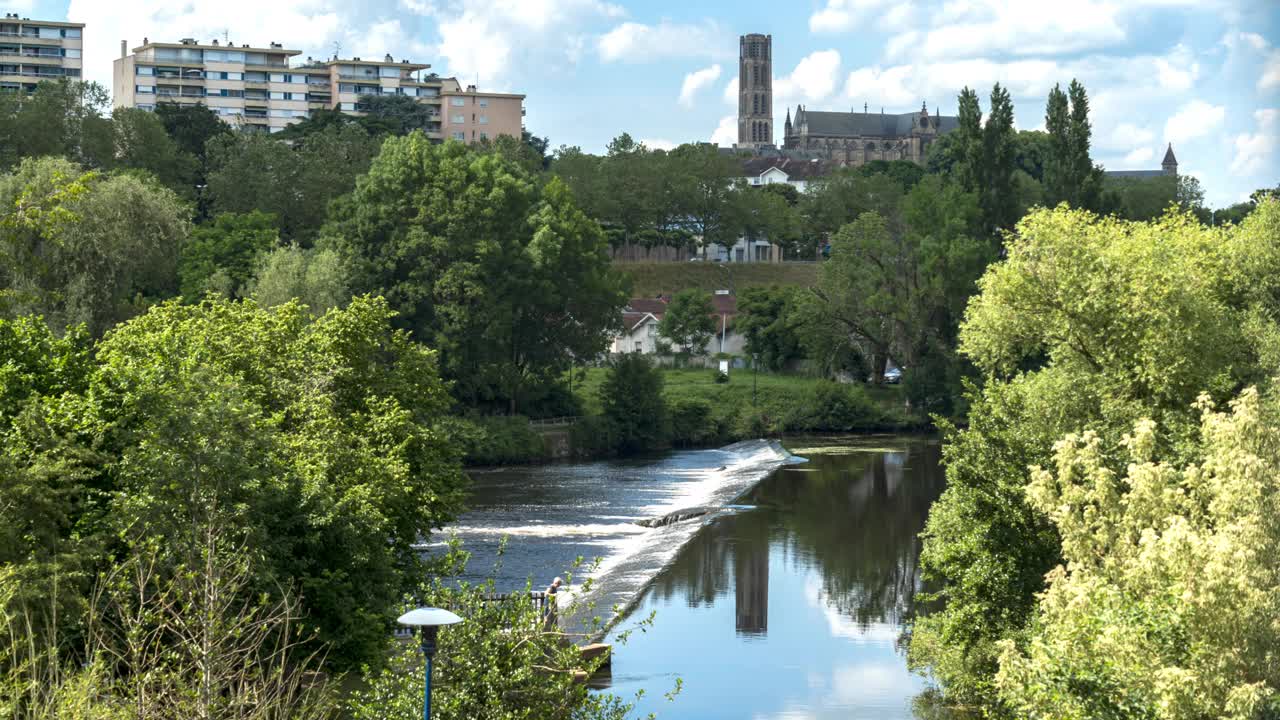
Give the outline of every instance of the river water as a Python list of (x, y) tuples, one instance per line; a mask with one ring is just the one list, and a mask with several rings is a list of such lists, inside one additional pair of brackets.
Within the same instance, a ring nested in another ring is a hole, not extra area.
[[(919, 532), (943, 485), (937, 442), (923, 437), (876, 437), (788, 440), (785, 448), (761, 441), (716, 450), (684, 451), (639, 461), (583, 463), (476, 472), (471, 503), (456, 530), (473, 555), (473, 577), (494, 576), (500, 588), (544, 587), (554, 575), (564, 575), (576, 556), (604, 558), (597, 572), (599, 606), (626, 608), (621, 629), (656, 611), (654, 624), (615, 649), (610, 687), (625, 698), (645, 689), (636, 717), (655, 710), (663, 719), (770, 718), (797, 720), (836, 718), (913, 718), (913, 701), (925, 687), (923, 680), (907, 671), (901, 647), (902, 626), (921, 583), (918, 572)], [(634, 522), (688, 510), (706, 514), (653, 529)], [(684, 686), (673, 702), (663, 697), (679, 677)], [(508, 544), (495, 573), (496, 548), (504, 535)]]

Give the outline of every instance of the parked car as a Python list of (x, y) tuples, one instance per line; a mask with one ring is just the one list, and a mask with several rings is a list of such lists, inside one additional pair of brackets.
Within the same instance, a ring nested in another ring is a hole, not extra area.
[(897, 384), (901, 381), (902, 375), (902, 369), (894, 367), (885, 371), (884, 378), (885, 382), (891, 384)]

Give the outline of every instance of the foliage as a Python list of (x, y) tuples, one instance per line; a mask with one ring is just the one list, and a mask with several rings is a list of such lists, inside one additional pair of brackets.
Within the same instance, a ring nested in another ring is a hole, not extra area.
[(1223, 230), (1204, 228), (1188, 215), (1169, 214), (1154, 223), (1131, 223), (1066, 209), (1034, 211), (1020, 223), (1005, 262), (992, 266), (980, 283), (981, 294), (971, 302), (961, 334), (961, 349), (989, 379), (981, 391), (972, 388), (968, 429), (949, 432), (946, 453), (948, 488), (930, 514), (921, 561), (927, 577), (943, 586), (937, 596), (944, 606), (914, 624), (910, 660), (940, 681), (952, 701), (995, 704), (995, 674), (1002, 640), (1011, 640), (1023, 651), (1046, 573), (1059, 562), (1061, 549), (1056, 528), (1026, 500), (1027, 467), (1049, 464), (1054, 443), (1069, 432), (1093, 431), (1105, 447), (1115, 447), (1140, 418), (1150, 418), (1166, 431), (1153, 457), (1182, 463), (1195, 456), (1196, 419), (1186, 410), (1203, 390), (1221, 402), (1249, 384), (1267, 384), (1280, 342), (1277, 271), (1280, 267), (1280, 203), (1266, 203), (1240, 227)]
[(208, 145), (208, 196), (213, 214), (263, 212), (277, 217), (282, 238), (305, 246), (310, 244), (324, 221), (330, 201), (351, 191), (358, 175), (368, 168), (379, 143), (359, 127), (345, 125), (314, 133), (292, 146), (273, 136), (259, 133), (237, 133), (213, 136)]
[(0, 310), (13, 314), (40, 313), (57, 328), (83, 323), (94, 336), (143, 309), (149, 303), (177, 293), (177, 264), (188, 230), (186, 208), (173, 193), (148, 180), (131, 176), (104, 176), (58, 158), (25, 159), (14, 173), (0, 176), (0, 300)]
[(691, 289), (676, 294), (667, 305), (666, 310), (658, 326), (658, 334), (678, 348), (678, 352), (695, 356), (703, 355), (717, 327), (717, 321), (710, 294)]
[(715, 440), (719, 435), (713, 415), (712, 406), (706, 401), (689, 398), (678, 398), (669, 403), (670, 428), (672, 444), (685, 447), (702, 445)]
[(1274, 561), (1280, 549), (1280, 431), (1263, 418), (1256, 390), (1246, 390), (1225, 414), (1214, 412), (1208, 398), (1201, 398), (1201, 449), (1185, 466), (1161, 461), (1155, 422), (1142, 420), (1115, 450), (1094, 433), (1073, 434), (1056, 444), (1051, 466), (1032, 470), (1026, 498), (1035, 510), (1050, 518), (1062, 539), (1064, 562), (1051, 571), (1023, 652), (1013, 641), (1002, 641), (998, 686), (1001, 696), (1019, 716), (1187, 719), (1213, 717), (1246, 719), (1272, 716), (1280, 711), (1280, 665), (1274, 661), (1280, 646), (1280, 565)]
[(529, 418), (518, 416), (493, 416), (470, 418), (465, 421), (473, 427), (464, 444), (464, 462), (469, 465), (500, 465), (538, 462), (547, 459), (546, 443), (538, 432), (530, 427)]
[(1009, 93), (997, 83), (993, 87), (990, 98), (990, 113), (984, 124), (976, 93), (967, 87), (961, 92), (959, 100), (959, 124), (953, 141), (955, 161), (954, 176), (964, 190), (976, 196), (982, 211), (982, 227), (988, 232), (1012, 227), (1017, 218), (1018, 195), (1015, 191), (1014, 180), (1016, 144), (1013, 122), (1013, 109)]
[(430, 106), (418, 102), (415, 98), (404, 95), (367, 94), (360, 97), (358, 103), (365, 115), (360, 121), (369, 129), (382, 127), (392, 135), (404, 135), (416, 130), (426, 131), (433, 122), (439, 124), (438, 119), (433, 118)]
[(97, 166), (108, 169), (127, 169), (140, 170), (151, 174), (161, 183), (185, 199), (191, 199), (195, 196), (194, 180), (197, 168), (197, 159), (181, 149), (170, 137), (163, 122), (152, 112), (135, 108), (118, 107), (111, 113), (112, 143), (111, 156), (98, 159)]
[[(956, 328), (974, 282), (995, 254), (994, 247), (978, 231), (980, 212), (974, 196), (936, 176), (928, 176), (904, 199), (895, 184), (882, 177), (880, 191), (872, 193), (882, 211), (865, 213), (840, 229), (833, 240), (831, 260), (823, 264), (812, 298), (817, 307), (806, 312), (811, 321), (830, 331), (831, 323), (841, 330), (837, 335), (853, 350), (872, 361), (871, 371), (879, 380), (890, 358), (899, 366), (909, 368), (928, 355), (950, 356), (954, 349)], [(810, 356), (819, 357), (841, 351), (839, 347), (816, 349)]]
[(633, 454), (662, 447), (668, 436), (668, 414), (663, 395), (663, 377), (661, 371), (653, 366), (645, 356), (640, 354), (622, 354), (612, 361), (598, 395), (602, 416), (608, 427), (616, 452), (623, 455)]
[(592, 358), (604, 350), (626, 296), (620, 278), (609, 266), (600, 228), (576, 207), (566, 186), (556, 178), (540, 186), (516, 163), (500, 155), (475, 152), (458, 143), (434, 144), (419, 132), (404, 138), (388, 138), (368, 175), (361, 178), (354, 193), (340, 204), (327, 234), (349, 264), (353, 291), (381, 293), (399, 313), (397, 323), (440, 351), (444, 377), (454, 382), (455, 398), (471, 407), (505, 404), (514, 415), (520, 397), (531, 388), (556, 382), (575, 360)]
[(775, 286), (747, 288), (739, 294), (738, 305), (739, 314), (735, 319), (735, 330), (745, 337), (747, 353), (758, 357), (765, 368), (780, 370), (791, 360), (800, 358), (804, 356), (799, 329), (800, 321), (795, 310), (800, 292), (797, 288)]
[[(181, 294), (189, 300), (197, 300), (206, 290), (223, 289), (228, 297), (239, 297), (245, 295), (244, 288), (252, 277), (260, 256), (275, 247), (278, 241), (277, 225), (274, 216), (257, 211), (244, 214), (222, 213), (209, 224), (194, 227), (183, 251), (178, 271), (181, 283)], [(216, 275), (220, 282), (213, 282)]]
[(843, 432), (873, 429), (880, 426), (880, 413), (860, 385), (842, 384), (824, 380), (813, 386), (803, 400), (792, 407), (791, 411), (783, 421), (788, 431), (812, 432)]
[(1065, 94), (1057, 84), (1050, 92), (1046, 108), (1046, 128), (1049, 134), (1049, 153), (1044, 165), (1045, 203), (1052, 206), (1064, 201), (1072, 207), (1093, 210), (1100, 210), (1103, 178), (1102, 170), (1094, 165), (1090, 157), (1091, 125), (1088, 119), (1088, 101), (1085, 87), (1074, 79)]
[[(465, 621), (442, 629), (438, 635), (432, 686), (432, 717), (441, 720), (625, 720), (634, 706), (613, 694), (591, 691), (574, 673), (594, 674), (605, 658), (587, 659), (572, 640), (580, 638), (555, 627), (556, 616), (563, 627), (572, 617), (592, 615), (590, 580), (576, 588), (571, 597), (564, 587), (559, 594), (558, 612), (550, 618), (540, 613), (528, 599), (528, 589), (497, 598), (492, 580), (476, 584), (457, 581), (466, 559), (455, 546), (441, 562), (442, 572), (417, 594), (412, 604), (449, 608)], [(351, 720), (423, 717), (423, 656), (416, 639), (398, 644), (387, 669), (371, 677), (367, 688), (355, 692), (344, 708)], [(614, 636), (614, 648), (621, 647), (633, 631), (653, 624), (650, 616)], [(587, 630), (595, 629), (597, 623), (588, 623)]]
[(104, 159), (110, 157), (111, 137), (110, 124), (102, 118), (103, 110), (108, 107), (109, 93), (101, 85), (64, 79), (41, 81), (29, 96), (21, 92), (0, 94), (0, 171), (9, 170), (26, 157), (62, 156), (74, 162), (92, 164), (93, 158)]
[(297, 304), (264, 311), (251, 303), (209, 299), (195, 306), (166, 303), (114, 329), (97, 347), (94, 367), (79, 391), (56, 396), (31, 395), (13, 421), (1, 428), (5, 482), (0, 488), (0, 505), (15, 530), (0, 549), (0, 560), (17, 564), (25, 587), (33, 594), (84, 592), (83, 580), (109, 564), (116, 546), (156, 538), (177, 539), (217, 517), (228, 540), (260, 550), (264, 562), (256, 568), (253, 590), (278, 598), (282, 585), (299, 593), (317, 641), (332, 647), (331, 666), (343, 669), (381, 660), (389, 614), (423, 566), (414, 545), (450, 518), (459, 506), (462, 477), (454, 444), (439, 423), (450, 403), (437, 373), (435, 355), (390, 327), (391, 313), (382, 300), (361, 298), (312, 322)]
[[(215, 137), (231, 134), (233, 130), (212, 109), (200, 104), (195, 105), (171, 102), (161, 102), (156, 105), (153, 115), (159, 119), (172, 142), (176, 144), (178, 150), (195, 158), (201, 169), (206, 161), (209, 141)], [(197, 175), (197, 182), (203, 178), (203, 171)]]
[(322, 315), (330, 309), (344, 306), (351, 296), (348, 286), (347, 272), (342, 259), (335, 250), (321, 248), (303, 249), (295, 245), (276, 248), (261, 256), (254, 276), (248, 286), (247, 294), (264, 307), (273, 307), (297, 300), (307, 307), (313, 315)]
[(287, 594), (278, 601), (252, 595), (252, 550), (224, 546), (214, 526), (191, 538), (204, 544), (191, 547), (178, 537), (175, 548), (152, 542), (137, 548), (99, 579), (87, 617), (88, 636), (81, 664), (67, 651), (67, 638), (38, 636), (31, 619), (40, 610), (16, 603), (17, 581), (11, 568), (0, 568), (0, 708), (4, 716), (21, 720), (85, 720), (161, 718), (235, 718), (239, 720), (270, 720), (332, 718), (338, 706), (331, 685), (317, 674), (321, 658), (298, 647), (304, 632), (297, 602)]

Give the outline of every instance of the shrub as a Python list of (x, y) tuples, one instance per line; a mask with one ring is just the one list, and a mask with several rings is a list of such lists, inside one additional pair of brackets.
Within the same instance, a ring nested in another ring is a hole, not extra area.
[(624, 354), (613, 362), (599, 391), (603, 417), (609, 423), (615, 450), (624, 455), (655, 449), (665, 444), (668, 432), (666, 407), (663, 395), (663, 378), (660, 370), (654, 367), (645, 356), (638, 354)]
[(860, 386), (823, 381), (815, 385), (806, 400), (791, 407), (784, 424), (787, 430), (832, 432), (871, 429), (879, 426), (882, 414), (867, 395), (866, 391)]
[(712, 442), (720, 437), (720, 425), (712, 418), (712, 406), (705, 401), (694, 399), (680, 399), (671, 403), (669, 409), (671, 440), (674, 445), (683, 446), (706, 444)]
[(729, 383), (730, 379), (728, 374), (720, 370), (716, 370), (714, 377), (714, 382), (718, 384), (724, 384)]
[(490, 416), (473, 418), (467, 421), (475, 431), (464, 435), (464, 462), (470, 465), (496, 465), (530, 463), (545, 459), (548, 454), (542, 436), (530, 426), (528, 418), (521, 416)]

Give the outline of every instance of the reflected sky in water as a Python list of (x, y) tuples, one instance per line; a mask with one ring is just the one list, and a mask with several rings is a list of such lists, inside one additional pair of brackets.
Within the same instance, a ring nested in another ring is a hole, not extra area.
[[(655, 625), (616, 650), (611, 689), (626, 696), (643, 687), (648, 695), (639, 710), (655, 710), (664, 718), (822, 718), (912, 718), (911, 700), (925, 688), (924, 681), (908, 672), (898, 642), (919, 587), (919, 538), (929, 507), (944, 488), (937, 443), (921, 439), (879, 438), (787, 443), (792, 450), (811, 459), (807, 464), (783, 468), (760, 484), (742, 503), (744, 507), (713, 520), (685, 546), (642, 596), (636, 614), (658, 611)], [(682, 676), (685, 688), (672, 704), (661, 697)]]

